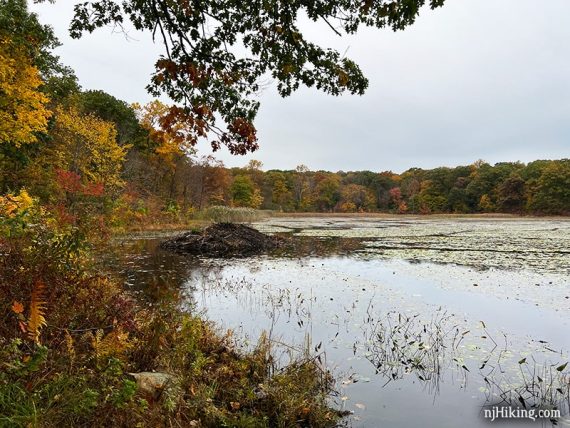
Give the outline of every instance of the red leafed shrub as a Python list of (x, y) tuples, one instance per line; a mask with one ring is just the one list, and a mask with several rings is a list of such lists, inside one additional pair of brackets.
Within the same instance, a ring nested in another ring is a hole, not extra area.
[(59, 186), (62, 190), (72, 193), (77, 193), (82, 189), (81, 176), (78, 174), (70, 171), (59, 169), (56, 172), (56, 179)]

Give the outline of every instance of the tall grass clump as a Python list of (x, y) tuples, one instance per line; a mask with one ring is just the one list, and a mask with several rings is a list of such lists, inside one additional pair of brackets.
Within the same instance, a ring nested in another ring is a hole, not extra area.
[(202, 212), (200, 215), (202, 219), (211, 221), (215, 223), (249, 223), (261, 220), (268, 217), (268, 213), (263, 211), (257, 210), (252, 208), (242, 207), (211, 206)]

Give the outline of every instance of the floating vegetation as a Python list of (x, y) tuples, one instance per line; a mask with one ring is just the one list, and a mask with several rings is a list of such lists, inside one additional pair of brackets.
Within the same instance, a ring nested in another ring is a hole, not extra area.
[[(507, 361), (512, 355), (505, 336), (505, 343), (503, 348), (490, 336), (485, 324), (481, 323), (485, 335), (477, 337), (492, 344), (492, 348), (483, 354), (485, 358), (477, 364), (477, 370), (466, 365), (469, 358), (464, 349), (474, 350), (481, 347), (474, 345), (474, 339), (470, 330), (461, 331), (454, 318), (440, 308), (434, 313), (429, 321), (423, 322), (419, 314), (408, 315), (395, 311), (389, 312), (374, 324), (366, 334), (368, 346), (367, 359), (375, 366), (376, 373), (387, 379), (384, 385), (402, 379), (408, 374), (412, 374), (434, 394), (438, 394), (440, 383), (446, 373), (451, 370), (459, 374), (462, 383), (466, 382), (469, 375), (482, 379), (485, 386), (479, 389), (485, 393), (485, 407), (501, 405), (529, 409), (548, 409), (559, 410), (562, 417), (570, 417), (570, 370), (567, 370), (568, 362), (554, 363), (547, 361), (538, 362), (534, 356), (524, 357), (516, 363), (519, 376), (513, 376), (513, 363)], [(470, 345), (460, 347), (463, 340), (469, 340)]]
[(437, 218), (416, 218), (412, 220), (404, 218), (325, 218), (273, 218), (255, 226), (265, 232), (280, 232), (286, 229), (298, 236), (359, 238), (367, 241), (367, 249), (376, 256), (426, 262), (449, 263), (486, 269), (491, 268), (532, 270), (538, 272), (559, 272), (570, 273), (570, 221), (564, 220), (515, 219), (492, 219), (470, 218), (459, 219)]

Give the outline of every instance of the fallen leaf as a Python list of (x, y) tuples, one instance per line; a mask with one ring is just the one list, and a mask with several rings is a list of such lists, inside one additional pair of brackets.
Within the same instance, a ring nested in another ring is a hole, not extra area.
[(12, 306), (11, 308), (14, 313), (19, 314), (23, 313), (24, 309), (24, 307), (22, 303), (18, 301), (14, 301)]

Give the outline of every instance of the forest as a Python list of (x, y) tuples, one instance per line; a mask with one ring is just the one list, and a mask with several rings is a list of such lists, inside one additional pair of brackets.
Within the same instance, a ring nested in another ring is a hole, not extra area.
[[(539, 160), (525, 164), (518, 162), (504, 162), (492, 165), (480, 160), (470, 165), (429, 169), (411, 168), (400, 174), (389, 171), (312, 171), (301, 162), (293, 171), (262, 170), (262, 162), (252, 160), (242, 168), (227, 168), (213, 156), (198, 154), (189, 136), (205, 133), (206, 119), (182, 122), (172, 116), (176, 108), (156, 100), (144, 105), (130, 104), (100, 90), (83, 90), (72, 70), (61, 63), (52, 51), (57, 42), (51, 31), (25, 12), (4, 8), (2, 19), (2, 105), (0, 129), (0, 193), (14, 196), (23, 188), (72, 223), (88, 209), (91, 217), (106, 216), (113, 227), (135, 223), (151, 222), (158, 218), (184, 219), (212, 205), (238, 206), (289, 212), (383, 212), (421, 214), (440, 213), (497, 213), (561, 215), (570, 213), (570, 160)], [(26, 23), (18, 26), (18, 18)]]
[[(231, 347), (231, 333), (221, 333), (209, 322), (178, 309), (176, 289), (168, 295), (168, 306), (144, 306), (119, 281), (100, 268), (98, 257), (110, 239), (128, 231), (175, 225), (191, 226), (209, 207), (242, 207), (279, 212), (434, 214), (510, 213), (520, 215), (570, 215), (570, 159), (489, 164), (480, 160), (470, 165), (429, 169), (412, 168), (399, 174), (389, 171), (314, 171), (301, 163), (292, 170), (263, 170), (263, 163), (253, 160), (241, 168), (228, 168), (213, 156), (196, 152), (196, 140), (216, 131), (212, 120), (218, 112), (230, 126), (211, 142), (215, 150), (228, 148), (234, 154), (245, 154), (257, 149), (257, 138), (251, 120), (257, 107), (215, 85), (213, 104), (195, 102), (184, 108), (158, 101), (161, 88), (178, 101), (181, 82), (173, 60), (159, 59), (153, 80), (155, 100), (146, 104), (129, 104), (101, 90), (82, 88), (73, 70), (62, 63), (53, 50), (59, 45), (51, 28), (40, 23), (22, 0), (0, 0), (0, 426), (334, 426), (342, 414), (329, 407), (331, 376), (314, 358), (304, 358), (278, 370), (270, 354), (270, 344), (262, 337), (254, 352), (243, 354)], [(308, 45), (315, 62), (336, 71), (322, 80), (297, 70), (301, 84), (314, 85), (336, 96), (342, 90), (360, 94), (367, 86), (354, 63), (320, 52)], [(126, 373), (162, 371), (177, 375), (176, 385), (161, 400), (136, 396), (136, 383)], [(412, 23), (418, 9), (397, 11), (379, 10), (379, 18), (368, 16), (368, 5), (361, 21), (347, 22), (347, 31), (356, 31), (357, 24), (403, 27)], [(185, 67), (185, 82), (199, 87), (209, 70)], [(285, 95), (300, 85), (282, 65), (277, 78), (285, 82), (279, 89)], [(104, 13), (90, 28), (87, 22), (75, 22), (71, 31), (90, 31), (111, 21)], [(218, 78), (228, 87), (243, 85), (241, 70)], [(134, 22), (144, 26), (146, 21), (131, 10)], [(236, 101), (231, 108), (216, 99)]]

